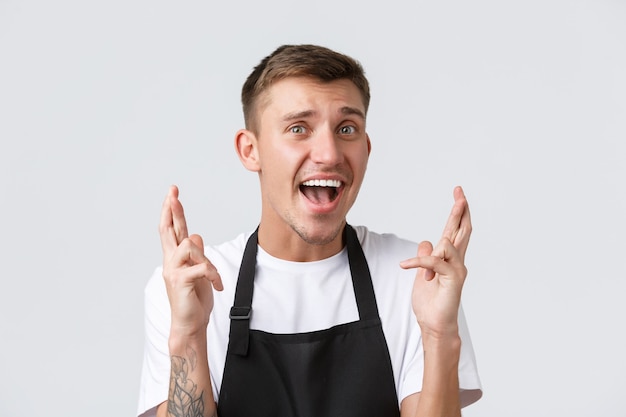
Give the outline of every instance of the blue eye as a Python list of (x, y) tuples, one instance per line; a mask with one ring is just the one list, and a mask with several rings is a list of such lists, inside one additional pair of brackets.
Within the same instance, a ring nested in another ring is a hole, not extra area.
[(356, 130), (354, 126), (344, 126), (340, 128), (339, 131), (342, 134), (352, 134), (356, 132)]
[(294, 134), (304, 134), (305, 132), (305, 128), (302, 126), (298, 125), (290, 128), (290, 132)]

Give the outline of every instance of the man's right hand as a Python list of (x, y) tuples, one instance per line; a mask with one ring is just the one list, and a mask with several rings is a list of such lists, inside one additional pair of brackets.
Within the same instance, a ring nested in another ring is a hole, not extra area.
[(178, 190), (177, 186), (171, 186), (162, 208), (159, 230), (163, 253), (163, 274), (171, 309), (171, 336), (184, 337), (193, 337), (205, 332), (213, 306), (213, 287), (220, 292), (223, 288), (221, 278), (215, 267), (204, 254), (204, 247), (202, 239), (198, 234), (189, 236), (183, 208), (178, 198)]

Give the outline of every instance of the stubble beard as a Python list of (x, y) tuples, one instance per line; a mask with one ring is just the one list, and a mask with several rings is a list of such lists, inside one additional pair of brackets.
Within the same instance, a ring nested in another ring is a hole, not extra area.
[[(306, 228), (299, 224), (287, 213), (286, 218), (289, 225), (292, 229), (302, 240), (308, 244), (312, 245), (321, 246), (328, 244), (334, 241), (337, 237), (343, 230), (345, 223), (345, 221), (340, 224), (335, 230), (333, 230), (328, 234), (321, 236), (313, 236)], [(318, 216), (321, 222), (323, 222), (325, 216)]]

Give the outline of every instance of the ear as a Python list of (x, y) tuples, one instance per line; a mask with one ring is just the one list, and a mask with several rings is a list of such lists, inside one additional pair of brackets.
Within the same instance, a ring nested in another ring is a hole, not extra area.
[(235, 136), (235, 148), (238, 156), (245, 168), (251, 171), (256, 172), (260, 171), (260, 165), (256, 135), (253, 132), (246, 129), (240, 129)]
[(371, 141), (369, 135), (370, 134), (366, 134), (367, 139), (368, 155), (368, 157), (371, 153)]

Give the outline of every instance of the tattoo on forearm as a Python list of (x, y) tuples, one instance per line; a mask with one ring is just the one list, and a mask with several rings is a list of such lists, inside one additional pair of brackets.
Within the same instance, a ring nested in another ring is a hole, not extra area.
[(171, 377), (169, 394), (169, 398), (167, 406), (169, 415), (175, 417), (202, 417), (204, 414), (204, 391), (197, 392), (197, 385), (192, 380), (188, 378), (188, 373), (194, 369), (196, 364), (196, 355), (192, 348), (188, 353), (189, 360), (179, 356), (171, 356)]

